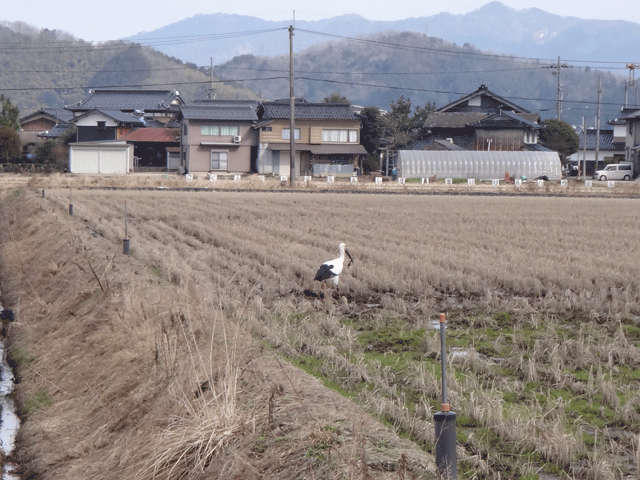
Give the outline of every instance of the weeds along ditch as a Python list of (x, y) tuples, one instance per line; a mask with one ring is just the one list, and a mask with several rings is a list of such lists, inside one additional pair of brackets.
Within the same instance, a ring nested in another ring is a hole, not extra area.
[[(640, 227), (635, 199), (592, 198), (409, 196), (235, 192), (114, 191), (74, 189), (74, 211), (68, 227), (73, 236), (82, 232), (118, 247), (125, 233), (125, 201), (132, 260), (153, 272), (157, 279), (206, 299), (269, 348), (367, 410), (430, 453), (434, 449), (433, 415), (440, 405), (440, 334), (433, 324), (440, 312), (447, 314), (448, 397), (457, 416), (460, 478), (577, 478), (600, 479), (637, 477), (640, 463), (640, 249), (636, 248)], [(356, 261), (341, 276), (340, 291), (322, 298), (312, 276), (322, 262), (336, 256), (338, 243), (345, 242)], [(44, 201), (63, 212), (69, 204), (69, 189), (48, 189)], [(174, 452), (163, 468), (180, 455)]]

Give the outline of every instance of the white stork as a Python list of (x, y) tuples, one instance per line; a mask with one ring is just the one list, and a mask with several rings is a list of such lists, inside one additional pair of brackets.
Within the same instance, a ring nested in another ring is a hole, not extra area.
[(350, 261), (349, 266), (353, 263), (353, 258), (347, 249), (345, 243), (340, 243), (339, 248), (340, 256), (336, 259), (325, 262), (321, 265), (316, 274), (314, 280), (321, 282), (323, 286), (330, 282), (336, 287), (338, 286), (339, 276), (342, 272), (345, 259), (345, 254), (349, 257)]

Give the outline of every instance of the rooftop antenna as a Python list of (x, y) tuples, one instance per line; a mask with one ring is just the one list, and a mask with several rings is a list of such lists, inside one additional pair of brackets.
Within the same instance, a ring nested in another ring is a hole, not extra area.
[(210, 58), (210, 84), (208, 98), (211, 100), (215, 99), (216, 94), (214, 93), (213, 82), (213, 61), (211, 56)]

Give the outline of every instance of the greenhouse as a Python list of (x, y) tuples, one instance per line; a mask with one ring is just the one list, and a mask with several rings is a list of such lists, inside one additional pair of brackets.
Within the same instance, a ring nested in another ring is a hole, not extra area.
[(559, 155), (555, 152), (491, 151), (436, 151), (414, 150), (399, 150), (397, 161), (398, 175), (405, 178), (428, 178), (435, 175), (439, 178), (458, 178), (467, 179), (472, 178), (480, 180), (504, 179), (506, 171), (511, 177), (533, 179), (544, 176), (551, 180), (557, 180), (561, 178), (562, 172)]

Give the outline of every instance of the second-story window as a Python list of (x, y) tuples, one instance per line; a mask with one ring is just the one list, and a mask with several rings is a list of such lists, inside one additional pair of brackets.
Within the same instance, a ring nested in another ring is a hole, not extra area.
[(527, 144), (533, 144), (537, 143), (537, 133), (535, 132), (529, 131), (525, 131), (524, 134), (524, 143)]
[(201, 136), (234, 136), (239, 135), (239, 127), (235, 126), (201, 126)]
[[(284, 128), (282, 131), (282, 139), (289, 140), (290, 140), (290, 128)], [(301, 129), (297, 128), (295, 130), (295, 134), (294, 139), (299, 141), (300, 137), (300, 130)]]
[(322, 132), (322, 142), (343, 143), (357, 143), (358, 139), (357, 130), (337, 129), (323, 129)]
[(100, 129), (105, 129), (106, 127), (106, 121), (97, 121), (97, 128)]

